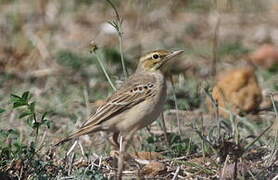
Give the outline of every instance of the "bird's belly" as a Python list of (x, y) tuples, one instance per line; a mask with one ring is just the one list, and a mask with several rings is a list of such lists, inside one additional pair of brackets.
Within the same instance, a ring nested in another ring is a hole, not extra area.
[(147, 100), (138, 104), (131, 109), (122, 114), (120, 118), (119, 116), (117, 120), (117, 123), (115, 123), (115, 130), (120, 132), (124, 135), (129, 133), (131, 131), (136, 131), (151, 124), (152, 122), (156, 120), (162, 111), (166, 98), (166, 89), (165, 87), (159, 94), (158, 93), (154, 99)]

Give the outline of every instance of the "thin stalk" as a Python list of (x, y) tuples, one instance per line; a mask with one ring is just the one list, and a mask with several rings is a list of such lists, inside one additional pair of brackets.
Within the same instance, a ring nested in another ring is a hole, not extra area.
[(173, 92), (174, 101), (175, 105), (176, 113), (176, 117), (178, 129), (179, 135), (181, 135), (181, 127), (179, 115), (178, 109), (178, 105), (177, 101), (176, 92), (175, 86), (173, 80), (173, 76), (170, 76), (170, 81), (172, 86)]
[(110, 4), (114, 11), (117, 19), (118, 20), (121, 22), (121, 19), (117, 10), (114, 4), (109, 0), (106, 1)]
[[(201, 114), (201, 131), (203, 138), (204, 136), (204, 125), (203, 118), (203, 114)], [(202, 138), (202, 155), (204, 159), (205, 157), (205, 142)]]
[(238, 157), (236, 157), (234, 164), (234, 168), (233, 179), (236, 180), (237, 178), (238, 171), (237, 173), (238, 169)]
[(113, 90), (116, 91), (116, 87), (114, 85), (107, 72), (104, 66), (104, 65), (101, 60), (99, 56), (96, 51), (93, 51), (94, 55), (96, 56), (97, 60), (100, 65), (102, 70), (105, 75), (105, 76)]
[(277, 121), (278, 119), (278, 113), (275, 103), (273, 96), (273, 94), (270, 95), (270, 96), (272, 103), (275, 114), (276, 118)]
[(277, 148), (276, 148), (278, 141), (278, 130), (276, 130), (276, 134), (274, 140), (273, 147), (271, 151), (270, 156), (265, 164), (267, 164), (269, 167), (272, 163), (270, 162), (273, 162), (273, 158), (274, 160), (276, 153), (277, 155)]
[(245, 152), (256, 142), (272, 127), (272, 125), (271, 125), (268, 127), (258, 136), (250, 143), (244, 148), (244, 152)]
[(215, 106), (216, 110), (215, 115), (218, 125), (217, 124), (218, 132), (218, 142), (220, 142), (220, 140), (221, 136), (220, 138), (221, 132), (220, 133), (221, 129), (221, 123), (220, 125), (221, 122), (219, 116), (219, 105), (217, 101), (215, 104)]
[[(121, 33), (123, 32), (119, 32), (118, 34), (119, 44), (120, 52), (121, 62), (124, 74), (125, 79), (127, 79), (128, 75), (124, 60), (123, 56), (123, 52), (122, 48), (123, 50), (122, 46), (123, 42), (122, 35)], [(120, 28), (121, 31), (121, 26), (119, 26)]]
[(189, 155), (190, 154), (191, 146), (192, 141), (191, 143), (192, 139), (190, 136), (189, 140), (188, 147), (186, 155)]
[(193, 127), (192, 127), (195, 133), (197, 133), (198, 136), (211, 147), (214, 153), (217, 154), (218, 153), (213, 144), (202, 135), (202, 131), (201, 133), (197, 128)]
[(161, 114), (161, 120), (162, 128), (165, 138), (166, 142), (168, 146), (169, 148), (170, 146), (170, 142), (167, 132), (166, 123), (165, 125), (165, 120), (163, 112)]
[[(278, 148), (276, 148), (278, 141), (278, 130), (275, 130), (275, 136), (274, 140), (273, 147), (270, 154), (271, 154), (269, 160), (268, 158), (267, 164), (270, 165), (272, 160), (274, 159), (276, 153), (276, 149)], [(277, 122), (278, 120), (278, 114), (277, 110), (273, 96), (273, 94), (270, 95), (270, 96), (272, 103), (276, 118), (275, 119)]]
[(36, 123), (35, 132), (35, 143), (37, 144), (39, 129), (40, 125), (38, 126), (37, 122), (38, 124), (37, 119), (35, 111), (34, 113), (35, 110), (31, 108), (32, 105), (33, 104), (28, 102), (27, 104), (28, 108), (32, 113), (33, 118), (35, 125)]
[(123, 40), (122, 35), (123, 33), (122, 28), (122, 24), (123, 20), (120, 16), (118, 12), (116, 7), (115, 6), (112, 2), (111, 0), (106, 0), (112, 8), (113, 9), (116, 16), (116, 20), (115, 20), (108, 22), (110, 24), (115, 28), (118, 34), (120, 54), (121, 58), (121, 62), (124, 74), (125, 79), (127, 79), (128, 75), (124, 60), (123, 55), (123, 46), (122, 48)]
[[(238, 127), (239, 129), (238, 124), (238, 119), (234, 116), (233, 116), (231, 112), (230, 116), (235, 127), (235, 140), (237, 148), (239, 148), (240, 144), (239, 146), (240, 136), (239, 130)], [(236, 180), (238, 175), (238, 160), (239, 160), (238, 158), (243, 155), (241, 153), (240, 155), (236, 155), (235, 161), (234, 164), (234, 168), (233, 179), (235, 179)]]
[(217, 21), (215, 26), (213, 40), (213, 46), (212, 53), (213, 57), (212, 58), (211, 73), (212, 76), (216, 76), (217, 70), (217, 69), (218, 53), (217, 55), (218, 47), (218, 38), (219, 38), (218, 36), (220, 24), (220, 18), (218, 14), (217, 19)]
[(220, 177), (224, 177), (225, 175), (225, 171), (227, 167), (228, 163), (230, 159), (230, 155), (227, 155), (225, 160), (224, 165), (221, 172)]

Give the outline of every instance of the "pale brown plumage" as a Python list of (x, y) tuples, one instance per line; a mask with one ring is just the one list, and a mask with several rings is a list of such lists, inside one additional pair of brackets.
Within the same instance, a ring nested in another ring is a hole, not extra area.
[(115, 133), (123, 136), (128, 136), (128, 139), (138, 130), (152, 123), (158, 116), (161, 112), (166, 96), (166, 85), (164, 76), (160, 70), (161, 67), (170, 59), (183, 52), (184, 51), (173, 51), (173, 52), (161, 50), (151, 52), (140, 58), (140, 60), (136, 71), (116, 92), (105, 100), (104, 104), (100, 106), (92, 116), (74, 133), (58, 142), (56, 146), (70, 140), (86, 134), (93, 133), (99, 131), (107, 131)]

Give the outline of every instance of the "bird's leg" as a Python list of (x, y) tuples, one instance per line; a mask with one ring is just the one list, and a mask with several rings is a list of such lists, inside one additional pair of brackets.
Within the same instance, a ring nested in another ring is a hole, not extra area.
[(116, 132), (114, 133), (113, 134), (112, 139), (109, 139), (110, 144), (111, 143), (115, 150), (118, 150), (120, 147), (120, 145), (118, 141), (119, 133), (120, 132)]
[(70, 154), (78, 143), (78, 140), (75, 140), (74, 143), (70, 148), (66, 154), (66, 156), (69, 156)]
[(78, 143), (78, 144), (80, 148), (81, 152), (83, 156), (84, 158), (85, 156), (84, 149), (81, 143), (80, 142), (79, 140)]
[(118, 161), (118, 167), (117, 176), (117, 180), (121, 180), (122, 178), (122, 173), (124, 165), (124, 159), (125, 145), (123, 136), (120, 136), (120, 141)]
[[(120, 132), (115, 132), (112, 137), (108, 138), (109, 141), (112, 146), (112, 151), (115, 152), (116, 150), (117, 154), (118, 154), (120, 147), (120, 145), (118, 141), (119, 133)], [(117, 168), (115, 167), (117, 167), (117, 163), (118, 157), (115, 156), (114, 158), (113, 156), (113, 160), (112, 164), (113, 162), (113, 167)], [(117, 174), (117, 171), (116, 172)]]
[(129, 142), (133, 135), (135, 131), (131, 131), (126, 137), (121, 136), (120, 139), (120, 151), (118, 159), (118, 165), (117, 180), (121, 180), (122, 176), (122, 172), (124, 167), (124, 160), (125, 154), (127, 151), (127, 147), (128, 149)]

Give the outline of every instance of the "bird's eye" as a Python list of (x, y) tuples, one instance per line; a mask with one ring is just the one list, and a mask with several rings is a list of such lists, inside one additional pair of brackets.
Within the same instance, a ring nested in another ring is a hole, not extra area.
[(158, 54), (154, 54), (153, 57), (153, 59), (158, 59), (159, 57), (159, 55)]

